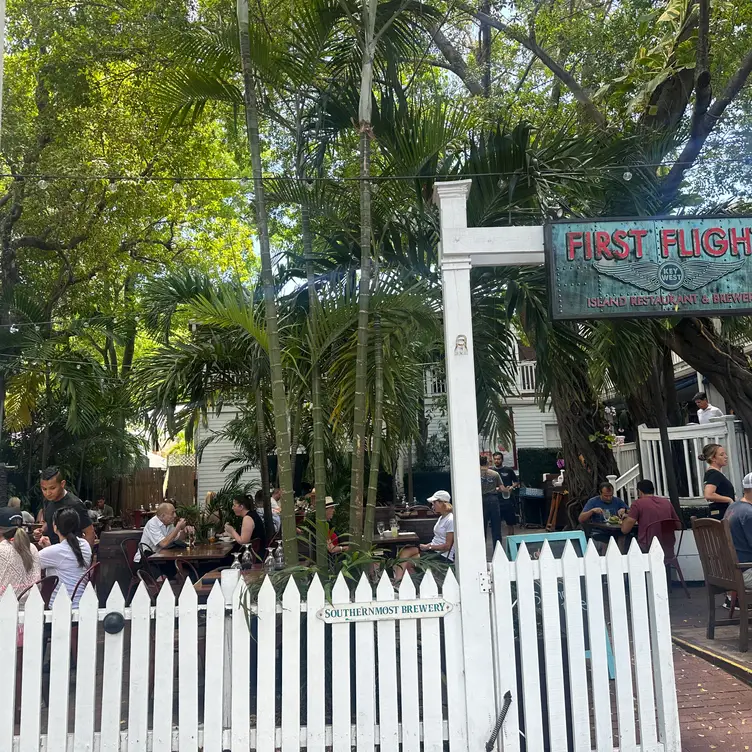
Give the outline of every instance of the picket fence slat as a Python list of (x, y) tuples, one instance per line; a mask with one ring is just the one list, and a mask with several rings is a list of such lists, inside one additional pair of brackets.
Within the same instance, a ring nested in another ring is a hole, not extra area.
[[(364, 752), (373, 752), (375, 744), (374, 730), (376, 721), (375, 690), (375, 624), (370, 621), (360, 621), (355, 626), (355, 660), (356, 746)], [(373, 600), (373, 591), (367, 576), (363, 572), (356, 588), (354, 600), (357, 603), (367, 603)]]
[(222, 741), (223, 709), (224, 690), (223, 679), (225, 669), (224, 660), (225, 630), (225, 602), (223, 593), (219, 582), (215, 582), (207, 600), (206, 619), (206, 639), (203, 740), (203, 752), (221, 752), (224, 748)]
[(301, 687), (300, 658), (301, 651), (300, 646), (301, 601), (300, 594), (294, 578), (290, 576), (284, 591), (282, 601), (283, 610), (282, 621), (282, 678), (281, 727), (282, 752), (298, 752), (300, 748), (300, 691)]
[(139, 752), (145, 748), (148, 728), (149, 672), (150, 661), (151, 623), (150, 613), (151, 599), (143, 583), (141, 583), (131, 603), (131, 628), (130, 651), (129, 684), (128, 752)]
[(48, 741), (48, 752), (66, 752), (66, 744), (68, 728), (68, 709), (69, 695), (71, 636), (72, 629), (71, 616), (71, 602), (66, 587), (61, 587), (52, 606), (52, 629), (50, 651), (50, 666), (49, 697), (54, 699), (49, 703), (47, 729)]
[[(420, 618), (421, 649), (421, 666), (424, 752), (442, 752), (443, 742), (441, 688), (441, 662), (439, 618)], [(435, 580), (430, 570), (425, 573), (420, 586), (420, 599), (429, 599), (438, 597), (438, 589)]]
[[(231, 727), (232, 749), (247, 749), (250, 742), (250, 689), (251, 637), (249, 626), (250, 615), (244, 610), (244, 603), (247, 608), (247, 588), (243, 580), (239, 578), (232, 595), (232, 640), (231, 644), (232, 658), (229, 668), (231, 672)], [(261, 616), (253, 619), (260, 624)], [(262, 671), (259, 663), (257, 670)], [(271, 584), (266, 581), (264, 585)]]
[[(268, 575), (264, 580), (258, 598), (258, 607), (257, 674), (257, 752), (274, 752), (275, 747), (276, 707), (276, 626), (277, 622), (276, 609), (276, 593)], [(233, 725), (241, 720), (233, 716)], [(250, 637), (246, 633), (246, 641)]]
[(37, 752), (39, 749), (42, 664), (43, 654), (43, 623), (44, 605), (38, 588), (32, 588), (25, 604), (24, 641), (23, 649), (22, 670), (20, 748), (21, 752)]
[(632, 676), (632, 663), (628, 631), (628, 618), (622, 561), (623, 557), (613, 537), (609, 543), (606, 556), (608, 592), (615, 670), (615, 692), (619, 734), (619, 747), (627, 749), (636, 745), (636, 733), (634, 707), (634, 694)]
[[(399, 650), (401, 693), (401, 735), (403, 752), (420, 752), (420, 713), (418, 667), (417, 620), (404, 620), (399, 623)], [(406, 574), (401, 581), (398, 596), (400, 600), (413, 600), (416, 596), (416, 591), (412, 578)]]
[(95, 697), (97, 669), (98, 600), (94, 587), (89, 582), (85, 589), (79, 604), (77, 668), (75, 699), (73, 752), (88, 752), (93, 748), (95, 723)]
[(535, 603), (534, 578), (532, 564), (526, 547), (523, 542), (519, 549), (516, 561), (517, 581), (518, 633), (520, 648), (525, 729), (524, 733), (527, 741), (528, 749), (544, 749), (543, 737), (537, 625)]
[(591, 538), (585, 553), (585, 581), (587, 601), (588, 631), (589, 638), (593, 709), (595, 717), (595, 734), (596, 748), (600, 750), (613, 749), (613, 740), (606, 642), (606, 625), (604, 617), (603, 584), (600, 557)]
[[(104, 649), (101, 720), (100, 727), (100, 752), (119, 752), (122, 680), (123, 666), (123, 646), (125, 630), (112, 634), (105, 631), (104, 636)], [(108, 613), (118, 613), (123, 615), (125, 606), (122, 593), (116, 582), (106, 602), (106, 609)]]
[[(4, 672), (9, 677), (16, 677), (18, 618), (18, 604), (16, 596), (12, 587), (8, 587), (0, 598), (0, 665), (4, 667)], [(7, 692), (3, 702), (0, 702), (0, 749), (12, 750), (14, 734), (16, 699), (15, 694), (15, 680), (14, 678), (12, 692)]]
[(563, 565), (563, 581), (568, 661), (571, 721), (574, 752), (589, 752), (591, 744), (587, 675), (585, 657), (585, 648), (582, 597), (582, 581), (578, 571), (579, 559), (571, 542), (567, 540), (562, 558)]
[(648, 576), (649, 588), (650, 619), (653, 655), (653, 667), (657, 692), (657, 712), (659, 728), (659, 739), (665, 746), (665, 752), (680, 752), (681, 748), (679, 729), (678, 708), (675, 687), (673, 655), (668, 608), (668, 594), (663, 551), (656, 537), (653, 541), (649, 554), (650, 571)]
[[(399, 742), (397, 663), (396, 628), (395, 622), (391, 620), (381, 620), (377, 624), (378, 673), (379, 735), (380, 752), (398, 752)], [(383, 572), (376, 589), (376, 600), (382, 602), (394, 600), (394, 592), (392, 584), (386, 572)]]
[(178, 713), (180, 752), (196, 752), (198, 745), (198, 627), (197, 619), (198, 603), (197, 592), (187, 577), (178, 599), (179, 626), (178, 645), (179, 673)]
[(497, 544), (493, 557), (491, 568), (493, 580), (492, 607), (492, 619), (494, 634), (495, 679), (497, 688), (497, 712), (500, 712), (507, 690), (511, 693), (512, 700), (497, 743), (506, 752), (519, 752), (520, 747), (519, 726), (519, 698), (517, 688), (517, 663), (511, 590), (511, 572), (513, 565), (508, 559), (501, 545)]
[(655, 712), (655, 703), (653, 687), (653, 674), (650, 639), (650, 626), (647, 602), (646, 579), (642, 566), (644, 555), (641, 551), (637, 540), (633, 539), (628, 554), (631, 616), (638, 710), (641, 742), (644, 746), (657, 744)]
[(155, 639), (153, 660), (154, 670), (153, 711), (153, 738), (154, 752), (170, 752), (172, 744), (174, 680), (175, 596), (171, 584), (166, 580), (163, 584), (156, 600)]
[(466, 726), (467, 720), (465, 675), (461, 652), (462, 636), (459, 587), (453, 571), (449, 568), (443, 584), (442, 593), (445, 600), (452, 605), (452, 610), (444, 619), (444, 635), (446, 670), (447, 681), (446, 685), (448, 718), (448, 732), (450, 749), (457, 750), (467, 749), (467, 737)]
[[(346, 623), (334, 623), (331, 628), (332, 698), (332, 740), (333, 752), (350, 752), (351, 744), (351, 698), (350, 675), (351, 654), (350, 647), (350, 625)], [(332, 605), (340, 605), (350, 603), (350, 592), (344, 577), (340, 572), (333, 588), (332, 595)]]
[(548, 542), (545, 540), (539, 560), (540, 568), (540, 589), (542, 605), (542, 622), (544, 641), (544, 656), (546, 671), (546, 687), (548, 711), (548, 732), (549, 748), (552, 752), (567, 751), (565, 696), (560, 621), (559, 589), (555, 561)]
[(307, 642), (307, 712), (306, 727), (308, 752), (325, 752), (325, 699), (326, 695), (325, 626), (322, 620), (317, 617), (317, 612), (325, 606), (325, 593), (318, 575), (314, 575), (307, 594), (306, 636)]

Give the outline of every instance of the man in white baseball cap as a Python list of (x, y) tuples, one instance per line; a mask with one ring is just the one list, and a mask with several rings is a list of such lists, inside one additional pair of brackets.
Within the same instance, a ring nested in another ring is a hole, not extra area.
[[(724, 519), (728, 521), (733, 542), (740, 563), (752, 563), (752, 472), (743, 477), (743, 498), (729, 505)], [(748, 589), (752, 589), (752, 569), (745, 569), (743, 575), (745, 584)]]
[(451, 496), (448, 492), (443, 490), (438, 490), (440, 491), (435, 492), (431, 497), (426, 500), (430, 503), (437, 501), (447, 503), (451, 503)]

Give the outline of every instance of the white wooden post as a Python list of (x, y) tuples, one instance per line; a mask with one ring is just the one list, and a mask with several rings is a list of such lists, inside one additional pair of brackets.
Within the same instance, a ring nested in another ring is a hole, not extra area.
[(740, 496), (743, 492), (742, 485), (743, 478), (746, 473), (752, 471), (752, 468), (748, 469), (742, 467), (742, 457), (737, 439), (736, 430), (737, 419), (730, 415), (723, 418), (725, 422), (727, 431), (726, 449), (729, 459), (729, 477), (734, 487), (736, 494)]
[(441, 214), (441, 255), (446, 363), (446, 376), (450, 445), (450, 461), (453, 493), (457, 502), (454, 508), (458, 577), (461, 592), (462, 640), (467, 686), (473, 688), (474, 701), (467, 704), (468, 749), (482, 749), (494, 725), (495, 705), (493, 670), (488, 578), (478, 457), (479, 457), (470, 288), (470, 258), (457, 247), (466, 227), (466, 198), (470, 188), (470, 180), (436, 184), (435, 190)]

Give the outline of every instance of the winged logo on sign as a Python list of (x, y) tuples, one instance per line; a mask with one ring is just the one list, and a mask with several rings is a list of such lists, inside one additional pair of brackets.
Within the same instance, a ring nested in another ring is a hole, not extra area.
[(746, 259), (740, 259), (732, 262), (722, 263), (699, 260), (689, 260), (681, 262), (669, 261), (661, 263), (650, 261), (640, 261), (624, 264), (602, 261), (593, 263), (593, 267), (600, 273), (649, 292), (654, 292), (663, 289), (673, 290), (683, 287), (689, 290), (698, 290), (706, 285), (738, 270), (744, 266)]

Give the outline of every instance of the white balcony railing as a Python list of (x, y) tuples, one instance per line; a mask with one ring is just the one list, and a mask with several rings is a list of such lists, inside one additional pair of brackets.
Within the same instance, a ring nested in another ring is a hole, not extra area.
[[(536, 361), (520, 361), (518, 365), (516, 376), (516, 389), (518, 395), (531, 395), (535, 393), (536, 387)], [(436, 365), (431, 365), (426, 367), (424, 372), (425, 394), (428, 398), (441, 396), (446, 393), (446, 381), (443, 367)]]

